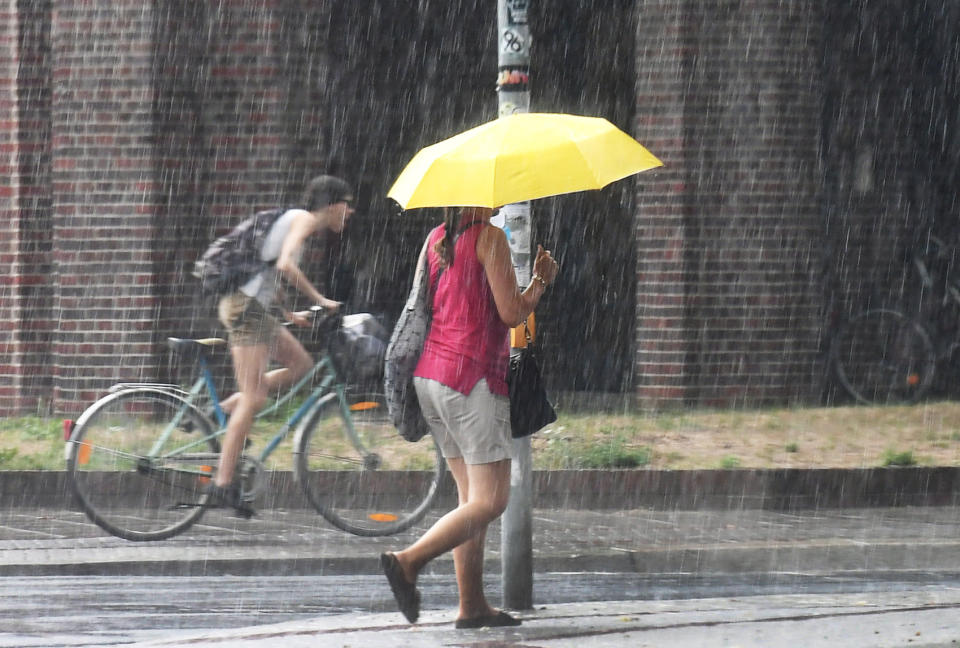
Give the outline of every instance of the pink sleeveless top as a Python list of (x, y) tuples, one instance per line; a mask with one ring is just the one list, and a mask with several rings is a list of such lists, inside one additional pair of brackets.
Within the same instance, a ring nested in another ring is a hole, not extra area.
[(439, 256), (432, 249), (444, 234), (444, 226), (436, 227), (428, 237), (428, 256), (431, 285), (435, 287), (431, 328), (414, 376), (435, 380), (467, 396), (479, 381), (485, 378), (491, 393), (507, 396), (506, 376), (509, 360), (508, 328), (500, 319), (484, 269), (476, 254), (476, 242), (485, 225), (477, 224), (470, 227), (459, 236), (454, 247), (454, 263), (440, 274)]

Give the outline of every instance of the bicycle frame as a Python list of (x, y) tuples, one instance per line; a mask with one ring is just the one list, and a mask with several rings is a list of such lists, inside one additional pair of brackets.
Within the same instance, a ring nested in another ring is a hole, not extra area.
[[(183, 386), (155, 382), (119, 383), (84, 411), (71, 432), (66, 451), (68, 482), (81, 507), (94, 523), (113, 535), (133, 541), (166, 539), (182, 532), (196, 522), (210, 504), (207, 488), (221, 460), (219, 438), (226, 434), (228, 417), (221, 407), (206, 348), (223, 342), (171, 339), (171, 347), (190, 359), (189, 377)], [(292, 440), (291, 474), (312, 507), (336, 528), (361, 536), (384, 536), (404, 530), (421, 520), (438, 495), (444, 474), (441, 453), (432, 438), (423, 444), (409, 445), (394, 432), (383, 414), (382, 396), (374, 390), (364, 398), (366, 384), (347, 383), (335, 356), (323, 348), (315, 357), (315, 364), (290, 387), (272, 395), (255, 419), (270, 418), (257, 425), (257, 451), (243, 450), (235, 470), (243, 501), (251, 503), (268, 483), (266, 460), (282, 445), (286, 449)], [(143, 508), (143, 514), (129, 515), (130, 506)]]
[[(349, 438), (359, 448), (365, 448), (355, 429), (346, 400), (345, 386), (339, 379), (333, 362), (329, 355), (324, 354), (306, 374), (277, 399), (258, 412), (255, 418), (260, 419), (271, 415), (289, 402), (322, 372), (323, 377), (302, 403), (267, 443), (257, 459), (263, 463), (286, 438), (293, 429), (317, 406), (335, 398), (339, 401)], [(213, 375), (205, 358), (199, 356), (199, 376), (189, 390), (184, 390), (178, 386), (149, 383), (126, 383), (113, 387), (125, 389), (147, 387), (166, 390), (182, 398), (192, 408), (203, 393), (207, 394), (213, 404), (214, 423), (220, 426), (214, 433), (194, 440), (160, 455), (160, 449), (164, 447), (173, 431), (180, 423), (186, 411), (186, 407), (175, 416), (161, 434), (147, 456), (161, 459), (179, 455), (195, 447), (205, 445), (209, 439), (222, 437), (226, 432), (227, 415), (221, 407)]]

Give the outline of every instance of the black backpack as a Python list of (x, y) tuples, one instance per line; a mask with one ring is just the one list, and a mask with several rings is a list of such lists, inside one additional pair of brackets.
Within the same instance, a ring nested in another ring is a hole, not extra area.
[(264, 261), (261, 257), (261, 251), (266, 237), (271, 228), (288, 209), (279, 208), (259, 212), (247, 218), (228, 233), (214, 241), (195, 264), (192, 274), (199, 279), (204, 293), (222, 295), (233, 292), (255, 275), (277, 261)]

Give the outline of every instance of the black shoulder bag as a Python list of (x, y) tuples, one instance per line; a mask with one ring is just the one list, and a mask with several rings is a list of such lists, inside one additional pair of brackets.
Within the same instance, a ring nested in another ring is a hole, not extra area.
[(509, 391), (511, 425), (513, 438), (520, 438), (530, 435), (556, 420), (557, 416), (547, 396), (536, 359), (530, 334), (525, 321), (523, 325), (527, 343), (526, 346), (511, 354), (507, 380)]

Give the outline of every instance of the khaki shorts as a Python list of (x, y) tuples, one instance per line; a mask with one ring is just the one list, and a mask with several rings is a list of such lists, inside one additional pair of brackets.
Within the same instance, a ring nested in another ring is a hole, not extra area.
[(471, 465), (489, 463), (512, 458), (512, 440), (509, 409), (509, 399), (505, 396), (492, 394), (488, 388), (486, 380), (479, 381), (468, 396), (433, 380), (415, 377), (414, 383), (422, 412), (441, 451), (445, 458), (463, 458), (466, 463)]
[(236, 292), (221, 298), (218, 307), (219, 320), (227, 329), (230, 345), (235, 346), (243, 346), (272, 345), (277, 337), (280, 326), (279, 321), (267, 312), (257, 300), (240, 292)]

